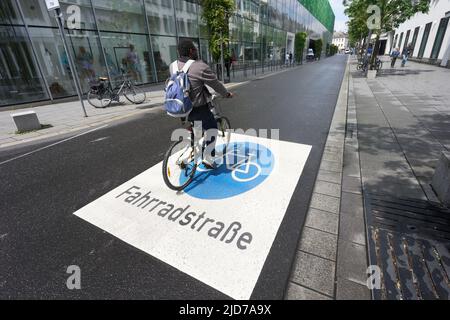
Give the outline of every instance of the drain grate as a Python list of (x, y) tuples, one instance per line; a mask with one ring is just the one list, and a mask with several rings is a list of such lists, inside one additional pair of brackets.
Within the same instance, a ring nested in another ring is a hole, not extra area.
[(427, 201), (402, 199), (382, 195), (368, 194), (365, 198), (365, 212), (369, 253), (369, 265), (379, 265), (381, 272), (381, 288), (372, 290), (372, 297), (377, 300), (384, 299), (411, 300), (450, 299), (450, 284), (449, 280), (450, 270), (450, 210), (439, 207)]

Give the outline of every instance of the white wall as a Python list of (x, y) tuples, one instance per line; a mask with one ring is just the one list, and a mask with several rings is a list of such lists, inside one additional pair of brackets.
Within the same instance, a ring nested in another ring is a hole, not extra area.
[[(397, 47), (399, 47), (400, 34), (403, 32), (403, 41), (400, 50), (401, 51), (405, 44), (406, 35), (408, 30), (411, 30), (408, 42), (410, 43), (413, 38), (415, 28), (419, 26), (420, 28), (413, 54), (413, 58), (417, 56), (419, 51), (426, 24), (432, 22), (432, 26), (429, 35), (423, 58), (430, 58), (440, 21), (445, 15), (445, 13), (450, 11), (450, 0), (431, 0), (430, 9), (428, 13), (426, 14), (419, 13), (401, 25), (395, 30), (395, 34), (398, 34)], [(441, 60), (446, 52), (450, 44), (450, 24), (449, 22), (437, 60)], [(388, 41), (386, 53), (391, 47), (392, 42)], [(391, 41), (394, 41), (393, 37)]]
[(341, 37), (343, 38), (333, 38), (332, 43), (332, 44), (337, 46), (340, 49), (338, 50), (343, 50), (348, 48), (348, 38), (345, 38)]

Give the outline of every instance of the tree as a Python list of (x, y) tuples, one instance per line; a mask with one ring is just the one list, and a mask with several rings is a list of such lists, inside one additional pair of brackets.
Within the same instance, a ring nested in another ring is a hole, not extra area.
[(323, 46), (323, 40), (321, 39), (319, 39), (314, 41), (314, 47), (315, 57), (320, 60), (322, 52)]
[(295, 57), (300, 57), (300, 63), (304, 62), (303, 61), (303, 53), (305, 46), (307, 35), (307, 33), (305, 32), (298, 32), (300, 33), (296, 33), (295, 38), (295, 45), (294, 43), (295, 49)]
[(221, 59), (222, 48), (225, 48), (229, 40), (229, 18), (233, 13), (235, 9), (234, 0), (201, 0), (201, 4), (203, 9), (202, 16), (207, 26), (210, 38), (209, 41), (209, 48), (212, 56), (215, 62), (217, 62)]
[[(357, 0), (349, 1), (344, 0), (343, 3), (346, 7), (345, 12), (350, 19), (348, 24), (349, 30), (350, 42), (361, 33), (365, 37), (368, 33), (368, 23), (372, 20), (379, 22), (378, 25), (373, 27), (372, 30), (376, 36), (375, 46), (374, 46), (370, 64), (372, 70), (374, 69), (376, 60), (380, 46), (380, 34), (387, 32), (392, 31), (415, 14), (419, 12), (426, 13), (429, 9), (430, 1), (436, 0)], [(376, 6), (378, 10), (368, 10), (371, 6)]]

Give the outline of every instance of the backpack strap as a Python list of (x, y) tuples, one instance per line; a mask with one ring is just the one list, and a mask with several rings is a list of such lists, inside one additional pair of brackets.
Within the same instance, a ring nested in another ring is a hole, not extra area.
[(187, 74), (191, 66), (191, 65), (196, 61), (191, 59), (189, 60), (185, 63), (185, 64), (182, 69), (182, 73), (183, 72)]
[(178, 71), (178, 60), (176, 60), (170, 64), (169, 69), (171, 75), (173, 75), (177, 73)]
[(191, 65), (196, 61), (191, 59), (187, 61), (183, 67), (182, 70), (179, 70), (178, 65), (178, 60), (177, 60), (170, 64), (169, 69), (171, 75), (173, 75), (181, 71), (185, 73), (187, 73), (189, 70), (191, 66)]

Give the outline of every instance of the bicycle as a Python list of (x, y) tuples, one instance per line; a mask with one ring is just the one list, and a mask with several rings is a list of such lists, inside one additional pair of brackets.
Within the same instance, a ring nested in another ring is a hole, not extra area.
[[(182, 191), (193, 181), (195, 173), (202, 163), (203, 159), (204, 142), (200, 143), (200, 138), (196, 142), (194, 130), (194, 123), (190, 121), (182, 120), (182, 125), (188, 124), (188, 137), (179, 139), (171, 145), (165, 154), (162, 167), (163, 180), (170, 189), (177, 191)], [(222, 139), (224, 145), (223, 152), (224, 154), (230, 141), (231, 135), (231, 127), (229, 119), (221, 115), (221, 109), (216, 101), (216, 97), (214, 94), (211, 101), (211, 108), (218, 125), (218, 132), (216, 144), (218, 139)]]
[[(366, 71), (369, 66), (369, 60), (363, 61), (365, 60), (360, 60), (362, 61), (358, 61), (357, 70), (361, 70), (364, 72)], [(382, 69), (383, 63), (378, 57), (376, 60), (375, 67), (375, 69), (378, 71)]]
[(381, 70), (383, 66), (383, 61), (382, 63), (381, 59), (377, 58), (376, 63), (376, 70)]
[(146, 93), (142, 89), (138, 88), (133, 84), (131, 80), (127, 79), (122, 75), (123, 80), (119, 85), (113, 88), (111, 83), (108, 78), (104, 77), (99, 77), (98, 82), (92, 83), (89, 91), (87, 95), (87, 99), (89, 103), (96, 108), (105, 108), (110, 106), (113, 101), (120, 103), (124, 103), (124, 100), (122, 98), (122, 94), (129, 101), (134, 104), (142, 104), (146, 99)]

